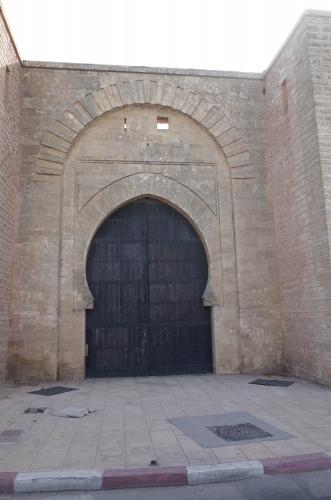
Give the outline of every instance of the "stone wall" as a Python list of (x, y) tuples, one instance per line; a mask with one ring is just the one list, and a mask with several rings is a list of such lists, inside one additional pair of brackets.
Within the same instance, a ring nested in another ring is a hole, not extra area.
[[(22, 380), (35, 379), (79, 378), (84, 376), (84, 346), (85, 310), (94, 305), (85, 280), (85, 262), (88, 246), (99, 223), (120, 205), (138, 196), (153, 195), (182, 211), (197, 229), (209, 254), (209, 279), (204, 301), (212, 310), (214, 357), (214, 369), (217, 373), (254, 372), (275, 372), (285, 368), (291, 373), (331, 383), (330, 273), (331, 208), (330, 168), (331, 160), (331, 120), (331, 19), (330, 14), (308, 12), (303, 17), (264, 75), (223, 72), (25, 62), (22, 71), (22, 132), (19, 136), (20, 88), (20, 64), (5, 26), (1, 33), (2, 76), (0, 80), (1, 104), (0, 113), (1, 173), (6, 179), (0, 186), (0, 290), (1, 364), (3, 373), (9, 327), (10, 286), (14, 236), (19, 145), (22, 141), (19, 226), (16, 243), (16, 258), (8, 371), (9, 377)], [(172, 129), (161, 139), (154, 129), (156, 116), (161, 113), (171, 118)], [(128, 120), (124, 148), (121, 135), (124, 117)]]
[(291, 373), (331, 383), (331, 296), (330, 240), (328, 236), (328, 226), (330, 238), (330, 130), (331, 82), (330, 77), (331, 19), (330, 15), (307, 13), (301, 20), (291, 36), (276, 58), (266, 74), (266, 110), (268, 135), (267, 148), (267, 157), (269, 168), (270, 192), (274, 213), (276, 242), (278, 253), (278, 273), (282, 297), (285, 364)]
[[(324, 194), (328, 233), (329, 247), (329, 253), (331, 250), (331, 62), (331, 13), (323, 15), (311, 15), (307, 24), (307, 32), (309, 47), (309, 53), (312, 75), (314, 101), (320, 161)], [(331, 283), (329, 274), (329, 281), (325, 282), (330, 291), (329, 299), (331, 300)], [(328, 324), (331, 325), (331, 312), (329, 308)], [(331, 352), (328, 363), (331, 369)]]
[[(14, 315), (15, 331), (12, 338), (9, 368), (9, 376), (23, 379), (32, 378), (81, 377), (84, 336), (84, 320), (80, 308), (89, 307), (81, 298), (84, 294), (84, 261), (84, 253), (78, 255), (79, 266), (78, 286), (70, 291), (60, 286), (65, 274), (70, 275), (74, 270), (62, 265), (65, 238), (69, 254), (72, 250), (69, 234), (73, 234), (69, 214), (77, 194), (75, 185), (68, 191), (66, 178), (73, 152), (89, 129), (108, 117), (100, 132), (111, 123), (117, 109), (133, 109), (136, 104), (143, 108), (161, 106), (168, 111), (183, 114), (190, 139), (186, 139), (187, 153), (194, 148), (196, 131), (200, 127), (214, 143), (225, 162), (227, 184), (221, 182), (217, 188), (219, 228), (224, 226), (220, 236), (226, 250), (217, 257), (222, 259), (221, 285), (228, 291), (223, 301), (213, 307), (214, 341), (218, 355), (213, 368), (218, 372), (273, 372), (282, 367), (282, 334), (279, 297), (276, 275), (271, 207), (267, 195), (267, 169), (265, 159), (265, 123), (263, 81), (260, 75), (153, 69), (26, 63), (23, 72), (23, 151), (21, 185), (22, 200), (16, 273), (17, 293)], [(165, 201), (169, 200), (169, 190), (159, 183), (154, 183), (148, 178), (142, 189), (164, 193)], [(204, 187), (197, 188), (200, 173), (197, 168), (191, 180), (193, 195), (199, 197)], [(93, 210), (97, 221), (102, 215), (100, 207), (111, 210), (106, 197)], [(117, 144), (109, 137), (108, 146), (116, 165)], [(95, 162), (95, 174), (90, 177), (91, 184), (100, 182), (100, 166)], [(189, 195), (183, 195), (176, 205), (190, 208)], [(181, 139), (177, 137), (179, 161), (185, 163)], [(76, 239), (87, 238), (83, 219)], [(120, 194), (137, 190), (137, 185), (124, 187)], [(143, 146), (137, 138), (137, 151)], [(90, 142), (94, 157), (98, 153)]]
[(5, 377), (8, 338), (10, 327), (10, 311), (13, 257), (18, 196), (17, 192), (19, 165), (20, 123), (20, 98), (21, 76), (21, 64), (0, 6), (0, 381)]

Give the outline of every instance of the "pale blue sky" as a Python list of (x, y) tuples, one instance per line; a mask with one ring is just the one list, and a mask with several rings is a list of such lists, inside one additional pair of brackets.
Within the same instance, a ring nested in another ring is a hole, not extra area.
[(26, 60), (37, 60), (107, 64), (153, 66), (243, 71), (264, 71), (302, 13), (306, 9), (331, 10), (331, 0), (90, 0), (1, 0), (22, 58)]

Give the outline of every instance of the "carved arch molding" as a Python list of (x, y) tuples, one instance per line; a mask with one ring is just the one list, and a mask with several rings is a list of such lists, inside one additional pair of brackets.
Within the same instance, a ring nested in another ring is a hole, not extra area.
[[(107, 87), (88, 94), (68, 107), (50, 126), (41, 142), (35, 168), (35, 176), (42, 175), (61, 176), (70, 150), (81, 132), (96, 119), (109, 112), (131, 105), (157, 105), (172, 109), (188, 116), (207, 131), (219, 145), (230, 169), (250, 166), (250, 155), (243, 139), (220, 105), (216, 105), (195, 93), (186, 91), (181, 87), (170, 83), (150, 80), (132, 80), (112, 84)], [(184, 214), (198, 231), (206, 249), (209, 262), (209, 271), (208, 282), (204, 297), (204, 305), (217, 306), (223, 304), (222, 269), (222, 251), (217, 218), (198, 197), (183, 186), (161, 176), (145, 173), (120, 181), (124, 183), (123, 189), (116, 189), (114, 185), (109, 186), (88, 203), (75, 222), (75, 247), (73, 278), (73, 304), (76, 311), (93, 307), (93, 300), (86, 282), (85, 265), (88, 248), (97, 228), (107, 216), (123, 204), (140, 196), (151, 195), (172, 205)], [(127, 193), (124, 199), (118, 199), (117, 192)]]
[(109, 215), (125, 204), (143, 196), (150, 195), (173, 206), (186, 217), (197, 231), (206, 250), (208, 262), (208, 281), (203, 297), (204, 305), (209, 306), (221, 305), (223, 301), (220, 240), (217, 236), (219, 232), (218, 221), (214, 214), (202, 200), (184, 186), (171, 179), (165, 177), (159, 174), (149, 173), (138, 173), (129, 177), (123, 178), (109, 185), (95, 196), (77, 216), (75, 228), (76, 233), (75, 240), (74, 267), (74, 309), (79, 310), (93, 308), (93, 298), (88, 286), (86, 279), (85, 265), (90, 244), (97, 229)]

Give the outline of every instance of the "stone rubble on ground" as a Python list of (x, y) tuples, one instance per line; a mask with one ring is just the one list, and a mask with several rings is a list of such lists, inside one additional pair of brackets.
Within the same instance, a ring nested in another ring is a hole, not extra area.
[(60, 417), (77, 418), (81, 418), (89, 414), (95, 413), (96, 410), (92, 408), (82, 407), (66, 407), (64, 408), (55, 408), (51, 409), (51, 415), (54, 416)]

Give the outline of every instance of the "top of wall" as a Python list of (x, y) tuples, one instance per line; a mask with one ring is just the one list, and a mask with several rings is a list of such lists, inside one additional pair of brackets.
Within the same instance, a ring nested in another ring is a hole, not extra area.
[(63, 62), (35, 61), (22, 61), (14, 40), (0, 0), (0, 14), (3, 18), (15, 51), (19, 60), (24, 67), (31, 68), (81, 71), (82, 70), (87, 71), (134, 73), (169, 75), (204, 77), (229, 78), (234, 79), (247, 79), (260, 80), (265, 77), (274, 64), (299, 27), (307, 17), (331, 17), (331, 11), (315, 10), (305, 10), (283, 43), (265, 71), (261, 73), (253, 72), (243, 72), (195, 69), (171, 68), (136, 66), (106, 65), (100, 64), (67, 63)]
[(12, 46), (14, 50), (18, 60), (21, 64), (21, 58), (14, 39), (12, 33), (12, 31), (9, 24), (7, 19), (4, 13), (2, 5), (1, 0), (0, 1), (0, 17), (2, 18)]
[(305, 10), (291, 31), (277, 52), (266, 69), (263, 73), (264, 78), (273, 66), (283, 51), (295, 34), (298, 29), (307, 17), (331, 17), (331, 11), (315, 10)]
[(30, 68), (61, 69), (59, 70), (82, 70), (89, 71), (110, 72), (133, 73), (158, 74), (203, 77), (212, 77), (246, 79), (260, 79), (264, 76), (260, 73), (256, 73), (212, 70), (194, 69), (168, 68), (156, 67), (134, 66), (110, 65), (93, 64), (71, 63), (55, 62), (33, 61), (23, 61), (23, 66)]

